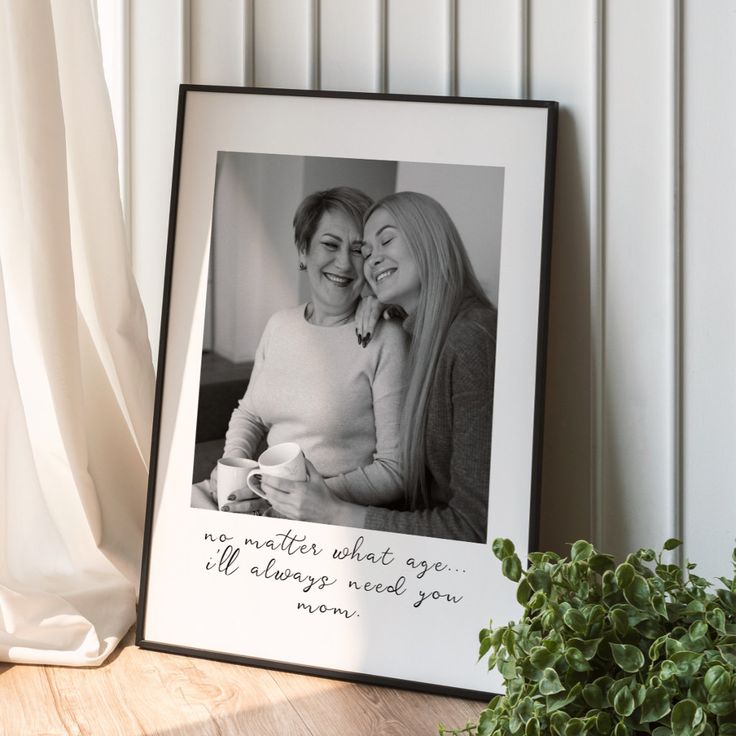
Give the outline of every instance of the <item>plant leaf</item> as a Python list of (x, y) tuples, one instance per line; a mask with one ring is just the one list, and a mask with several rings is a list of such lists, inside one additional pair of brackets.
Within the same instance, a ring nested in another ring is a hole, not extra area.
[(605, 703), (603, 692), (599, 686), (593, 683), (589, 683), (584, 686), (582, 692), (583, 698), (589, 707), (599, 709), (604, 707)]
[(681, 651), (673, 654), (670, 659), (676, 665), (678, 677), (693, 677), (699, 670), (703, 660), (703, 655), (688, 651)]
[(617, 585), (622, 589), (631, 584), (636, 574), (635, 568), (629, 563), (625, 562), (618, 566), (615, 571), (615, 577)]
[(492, 550), (495, 556), (501, 561), (514, 553), (515, 549), (513, 542), (511, 540), (503, 538), (495, 538), (492, 544)]
[(599, 734), (610, 734), (612, 730), (612, 720), (610, 714), (604, 711), (599, 711), (595, 717), (595, 725)]
[(650, 592), (649, 587), (645, 579), (641, 575), (636, 574), (627, 586), (623, 587), (624, 597), (631, 605), (640, 610), (647, 610), (650, 606)]
[(568, 705), (576, 701), (581, 696), (582, 690), (582, 685), (579, 681), (567, 692), (562, 692), (546, 697), (546, 708), (548, 715), (563, 709)]
[(732, 668), (736, 669), (736, 646), (732, 645), (721, 645), (717, 647), (726, 663)]
[(568, 665), (575, 671), (580, 672), (590, 671), (591, 667), (586, 658), (585, 658), (580, 650), (574, 647), (569, 647), (565, 652), (565, 659)]
[(560, 736), (564, 736), (564, 729), (568, 721), (570, 720), (570, 716), (563, 712), (557, 711), (552, 714), (550, 718), (550, 726), (553, 734)]
[(707, 671), (704, 678), (704, 684), (709, 696), (721, 696), (725, 695), (731, 691), (731, 677), (725, 668), (720, 665), (713, 665)]
[(587, 729), (584, 721), (580, 718), (573, 718), (566, 724), (564, 732), (565, 736), (581, 736), (587, 733)]
[(667, 659), (661, 663), (659, 672), (659, 676), (663, 681), (667, 681), (671, 680), (677, 676), (678, 670), (675, 664), (671, 660)]
[(674, 538), (669, 538), (671, 539), (666, 540), (663, 546), (666, 551), (672, 551), (676, 549), (682, 545), (682, 541), (678, 539)]
[(602, 576), (607, 571), (611, 571), (615, 569), (615, 560), (612, 555), (597, 553), (591, 557), (588, 561), (591, 570)]
[(690, 699), (686, 699), (679, 702), (673, 707), (671, 717), (671, 725), (674, 736), (697, 736), (704, 730), (705, 722), (705, 715), (702, 709), (697, 703)]
[(519, 701), (516, 707), (516, 711), (521, 721), (525, 724), (530, 720), (534, 713), (534, 704), (532, 698), (528, 696)]
[(613, 706), (615, 711), (619, 716), (626, 717), (631, 715), (636, 707), (633, 696), (629, 689), (624, 687), (619, 690), (614, 699)]
[(553, 666), (558, 659), (558, 655), (548, 650), (547, 647), (539, 646), (533, 648), (530, 653), (529, 659), (531, 664), (537, 669), (542, 671)]
[(695, 641), (703, 638), (707, 634), (708, 628), (708, 624), (704, 621), (698, 620), (692, 623), (688, 631), (691, 640)]
[(718, 608), (706, 612), (706, 622), (720, 634), (725, 634), (725, 626), (726, 622), (725, 615), (722, 609)]
[(598, 650), (599, 646), (603, 640), (600, 638), (585, 640), (578, 638), (571, 638), (569, 641), (569, 646), (574, 647), (581, 651), (586, 660), (592, 660), (595, 656)]
[(592, 544), (584, 540), (579, 540), (573, 544), (571, 550), (571, 561), (589, 560), (595, 553), (595, 550)]
[(587, 622), (584, 615), (579, 610), (572, 608), (564, 613), (563, 620), (566, 626), (576, 633), (581, 634), (585, 634), (587, 630)]
[(660, 592), (652, 596), (652, 605), (656, 612), (665, 619), (669, 621), (669, 616), (666, 605), (664, 596)]
[(658, 721), (670, 712), (671, 708), (671, 698), (668, 690), (662, 686), (658, 686), (648, 690), (641, 708), (641, 712), (640, 719), (642, 723), (648, 723)]
[(552, 668), (549, 667), (544, 670), (542, 678), (539, 683), (539, 692), (543, 695), (553, 695), (564, 691), (565, 689), (560, 680), (557, 672)]
[(517, 587), (516, 598), (518, 603), (523, 606), (527, 606), (533, 594), (533, 590), (526, 579), (522, 579)]
[(629, 630), (629, 625), (628, 616), (624, 610), (619, 608), (609, 610), (609, 617), (616, 633), (620, 637), (625, 637)]
[(518, 582), (521, 578), (522, 568), (519, 557), (515, 554), (511, 554), (502, 560), (502, 574), (507, 578), (514, 582)]
[(491, 638), (487, 635), (482, 641), (480, 645), (479, 659), (483, 658), (489, 650), (491, 646)]
[(644, 655), (638, 647), (632, 645), (611, 643), (610, 646), (615, 661), (622, 670), (629, 673), (636, 673), (644, 666), (645, 660)]
[(550, 576), (547, 571), (539, 569), (532, 569), (527, 575), (527, 580), (534, 591), (543, 591), (547, 596), (551, 592), (552, 586)]

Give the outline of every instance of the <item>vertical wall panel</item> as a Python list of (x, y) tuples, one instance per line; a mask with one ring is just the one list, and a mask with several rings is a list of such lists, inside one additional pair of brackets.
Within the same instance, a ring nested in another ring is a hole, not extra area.
[(450, 94), (454, 72), (453, 45), (451, 38), (453, 11), (452, 0), (388, 0), (387, 34), (388, 38), (387, 60), (388, 68), (388, 91), (394, 93), (435, 94)]
[(684, 346), (684, 511), (685, 553), (699, 565), (698, 572), (709, 577), (728, 574), (736, 530), (736, 338), (736, 102), (732, 91), (736, 90), (736, 13), (730, 0), (686, 1), (684, 5), (684, 108), (683, 112), (684, 146), (683, 218)]
[(383, 47), (382, 18), (382, 0), (320, 0), (320, 88), (328, 90), (344, 90), (368, 92), (380, 92), (382, 84)]
[(542, 499), (542, 547), (565, 552), (567, 544), (591, 535), (591, 356), (591, 301), (599, 296), (590, 290), (591, 250), (594, 246), (592, 212), (596, 183), (590, 176), (597, 141), (593, 101), (597, 93), (595, 39), (596, 5), (588, 0), (560, 3), (539, 0), (530, 4), (530, 95), (535, 98), (559, 100), (560, 104), (551, 292)]
[(134, 270), (148, 318), (149, 335), (155, 357), (158, 348), (161, 313), (177, 108), (178, 88), (188, 64), (188, 3), (177, 0), (160, 0), (154, 3), (143, 0), (131, 0), (131, 217), (130, 221)]
[(191, 42), (190, 75), (191, 82), (197, 83), (233, 85), (242, 85), (246, 83), (245, 76), (246, 42), (245, 34), (246, 20), (246, 0), (230, 0), (215, 2), (204, 0), (191, 0), (191, 12), (190, 36)]
[(519, 97), (523, 86), (522, 78), (526, 76), (526, 65), (523, 57), (526, 52), (524, 40), (526, 33), (526, 14), (524, 10), (524, 0), (457, 0), (457, 59), (458, 93), (463, 96)]
[(673, 2), (658, 0), (643, 4), (635, 0), (605, 4), (605, 217), (605, 371), (603, 459), (605, 481), (603, 503), (604, 547), (620, 554), (641, 546), (655, 546), (674, 532), (675, 489), (673, 481), (676, 459), (674, 452), (675, 305), (673, 299), (675, 247), (673, 221), (673, 95), (672, 22)]
[(315, 0), (254, 0), (255, 84), (261, 87), (271, 87), (308, 89), (314, 86), (315, 78), (314, 52), (315, 30)]

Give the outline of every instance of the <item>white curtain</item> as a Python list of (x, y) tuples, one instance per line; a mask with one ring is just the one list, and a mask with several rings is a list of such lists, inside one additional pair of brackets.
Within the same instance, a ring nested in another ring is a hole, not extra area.
[(13, 662), (82, 665), (98, 664), (111, 652), (133, 623), (141, 552), (154, 377), (143, 310), (132, 275), (118, 187), (116, 146), (92, 0), (0, 0), (0, 659)]

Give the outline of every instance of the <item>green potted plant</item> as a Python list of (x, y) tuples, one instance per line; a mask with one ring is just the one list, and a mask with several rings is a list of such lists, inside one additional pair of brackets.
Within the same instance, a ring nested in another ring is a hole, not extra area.
[(680, 565), (665, 561), (666, 554), (680, 546), (679, 540), (667, 540), (661, 553), (642, 548), (617, 565), (612, 555), (601, 554), (587, 541), (573, 543), (569, 559), (550, 552), (530, 554), (528, 569), (524, 569), (510, 540), (497, 539), (492, 546), (506, 577), (518, 583), (517, 598), (524, 610), (520, 620), (501, 627), (483, 629), (480, 633), (480, 658), (487, 658), (489, 669), (497, 668), (503, 677), (506, 694), (494, 697), (475, 723), (458, 730), (439, 729), (441, 734), (466, 734), (474, 736), (538, 735), (573, 736), (592, 734), (675, 736), (710, 736), (736, 734), (736, 584), (733, 578), (720, 577), (721, 588), (694, 574), (692, 562)]

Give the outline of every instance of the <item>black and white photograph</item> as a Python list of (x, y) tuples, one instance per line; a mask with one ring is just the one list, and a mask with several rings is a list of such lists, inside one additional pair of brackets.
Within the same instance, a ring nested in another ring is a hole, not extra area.
[(481, 543), (486, 543), (504, 171), (498, 167), (218, 152), (193, 474), (192, 505), (199, 508)]
[(537, 548), (553, 181), (557, 106), (551, 102), (182, 86), (179, 101), (144, 549), (136, 642), (141, 648), (478, 699), (500, 690), (500, 678), (477, 661), (477, 626), (514, 619), (519, 604), (493, 553), (493, 541), (512, 536), (520, 557)]

